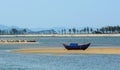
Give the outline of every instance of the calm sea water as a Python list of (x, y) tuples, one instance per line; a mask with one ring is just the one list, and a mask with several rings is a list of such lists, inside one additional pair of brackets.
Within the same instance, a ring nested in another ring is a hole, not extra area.
[(39, 48), (43, 47), (44, 48), (49, 47), (53, 47), (64, 48), (62, 44), (65, 43), (67, 44), (72, 43), (78, 43), (80, 44), (89, 43), (90, 41), (91, 45), (90, 47), (120, 47), (120, 37), (0, 37), (0, 39), (5, 40), (35, 40), (39, 43), (35, 44), (0, 44), (0, 49), (3, 49), (1, 50), (6, 49), (11, 49), (26, 48)]
[(91, 47), (120, 47), (120, 37), (2, 37), (1, 35), (0, 39), (5, 40), (24, 40), (35, 40), (39, 42), (36, 44), (0, 44), (0, 70), (120, 70), (120, 55), (112, 55), (94, 54), (62, 54), (58, 55), (52, 54), (26, 54), (16, 53), (8, 52), (8, 50), (20, 49), (29, 48), (43, 48), (52, 47), (65, 48), (61, 45), (64, 43), (68, 44), (72, 42), (75, 42), (81, 44), (90, 42), (91, 44), (90, 48)]

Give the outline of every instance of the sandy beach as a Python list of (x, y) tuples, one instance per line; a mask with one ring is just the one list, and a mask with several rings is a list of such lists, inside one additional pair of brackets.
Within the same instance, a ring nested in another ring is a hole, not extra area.
[(13, 50), (10, 52), (23, 53), (30, 54), (30, 53), (34, 54), (32, 53), (36, 54), (34, 53), (45, 54), (120, 54), (120, 48), (89, 48), (85, 50), (67, 50), (63, 48), (40, 48), (42, 49), (39, 48), (37, 49), (27, 49), (17, 50)]

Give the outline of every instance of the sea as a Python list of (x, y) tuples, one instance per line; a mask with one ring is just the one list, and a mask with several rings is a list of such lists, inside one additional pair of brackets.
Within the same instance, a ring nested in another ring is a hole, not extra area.
[(21, 53), (9, 52), (12, 50), (24, 49), (41, 48), (64, 48), (63, 43), (67, 44), (72, 43), (76, 43), (80, 44), (91, 43), (90, 47), (88, 48), (95, 48), (93, 47), (104, 48), (115, 47), (120, 48), (120, 36), (100, 36), (102, 37), (96, 36), (92, 36), (74, 37), (63, 37), (65, 36), (59, 37), (53, 36), (48, 37), (36, 36), (0, 36), (0, 40), (35, 40), (38, 42), (34, 44), (0, 44), (0, 70), (120, 70), (120, 55), (118, 54), (58, 54), (39, 54), (41, 53), (33, 54), (29, 54)]

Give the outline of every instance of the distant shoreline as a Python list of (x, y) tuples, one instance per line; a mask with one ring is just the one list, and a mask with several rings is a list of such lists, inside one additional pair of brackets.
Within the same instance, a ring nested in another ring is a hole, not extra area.
[(120, 36), (120, 34), (25, 34), (21, 35), (0, 35), (1, 36), (7, 37), (5, 36), (12, 36), (10, 37), (14, 36), (12, 37), (17, 36), (15, 37), (20, 36), (38, 36), (47, 37), (45, 36), (51, 37), (55, 36), (56, 37), (63, 37), (64, 36), (69, 37), (73, 36), (73, 37), (86, 36)]

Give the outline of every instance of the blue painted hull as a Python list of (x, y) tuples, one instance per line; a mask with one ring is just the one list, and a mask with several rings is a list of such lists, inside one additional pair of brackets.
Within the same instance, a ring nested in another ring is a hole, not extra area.
[(74, 44), (76, 45), (69, 45), (63, 44), (64, 47), (68, 50), (86, 50), (90, 45), (90, 43), (87, 44), (79, 45)]

